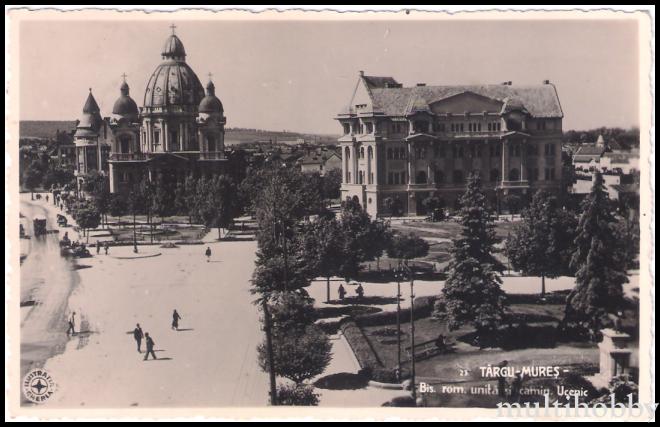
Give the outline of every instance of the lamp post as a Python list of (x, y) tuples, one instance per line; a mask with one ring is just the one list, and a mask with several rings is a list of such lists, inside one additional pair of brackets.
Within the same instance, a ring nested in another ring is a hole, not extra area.
[(401, 336), (400, 313), (400, 303), (401, 295), (400, 284), (402, 276), (402, 270), (400, 265), (395, 271), (395, 276), (397, 283), (397, 317), (396, 315), (397, 323), (397, 360), (398, 364), (397, 375), (397, 380), (400, 381), (401, 379)]

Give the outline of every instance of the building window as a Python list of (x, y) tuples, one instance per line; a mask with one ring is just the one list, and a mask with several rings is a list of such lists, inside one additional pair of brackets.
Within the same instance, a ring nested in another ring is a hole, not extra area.
[(499, 170), (497, 169), (492, 169), (490, 172), (490, 180), (491, 182), (495, 182), (499, 180)]
[(438, 170), (437, 169), (434, 173), (434, 180), (436, 184), (440, 184), (444, 183), (444, 174), (442, 171)]
[(551, 144), (545, 144), (544, 151), (545, 155), (550, 157), (555, 156), (555, 144), (549, 143)]
[(515, 168), (510, 170), (508, 178), (509, 178), (509, 181), (518, 181), (520, 178), (520, 174), (518, 169)]
[(388, 184), (391, 185), (393, 184), (394, 180), (394, 174), (392, 172), (388, 172)]
[(400, 173), (401, 177), (401, 183), (404, 184), (407, 182), (406, 177), (406, 172), (402, 172)]
[(399, 148), (400, 158), (402, 159), (406, 159), (407, 157), (406, 153), (406, 149), (405, 147), (401, 147)]
[(418, 171), (416, 177), (416, 181), (415, 179), (416, 184), (426, 184), (427, 182), (427, 176), (426, 172), (422, 171)]
[(360, 147), (359, 153), (359, 157), (360, 159), (364, 159), (365, 155), (364, 147)]
[(154, 133), (154, 145), (156, 146), (160, 145), (160, 132), (159, 130), (155, 130)]
[(344, 123), (343, 126), (344, 133), (345, 135), (350, 133), (350, 125), (348, 123)]
[(367, 132), (368, 134), (372, 134), (374, 130), (374, 127), (372, 123), (367, 123)]
[(395, 173), (394, 176), (394, 184), (396, 185), (400, 183), (400, 175), (399, 173)]

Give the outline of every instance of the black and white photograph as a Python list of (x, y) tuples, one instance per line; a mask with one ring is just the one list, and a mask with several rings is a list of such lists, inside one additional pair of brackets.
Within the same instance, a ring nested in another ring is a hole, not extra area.
[(96, 417), (266, 419), (491, 419), (655, 419), (654, 360), (654, 95), (654, 9), (635, 10), (427, 12), (423, 10), (277, 11), (206, 10), (202, 6), (164, 11), (77, 9), (64, 11), (6, 7), (5, 260), (5, 420)]

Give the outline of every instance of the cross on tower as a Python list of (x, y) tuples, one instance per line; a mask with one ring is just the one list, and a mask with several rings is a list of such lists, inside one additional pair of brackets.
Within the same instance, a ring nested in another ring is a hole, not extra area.
[(208, 74), (210, 82), (212, 80), (213, 74), (209, 72)]
[(124, 82), (126, 82), (127, 73), (126, 75), (125, 71), (121, 76), (122, 76)]
[(171, 31), (172, 29), (172, 34), (174, 35), (175, 33), (176, 25), (172, 23), (172, 25), (170, 25)]

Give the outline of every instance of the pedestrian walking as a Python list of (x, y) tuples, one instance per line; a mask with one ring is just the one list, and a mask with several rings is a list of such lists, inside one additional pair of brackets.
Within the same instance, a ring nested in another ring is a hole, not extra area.
[(148, 360), (148, 357), (150, 353), (155, 361), (157, 358), (154, 351), (154, 344), (155, 344), (148, 332), (144, 334), (145, 338), (146, 350), (144, 361)]
[(75, 335), (75, 319), (76, 313), (74, 310), (68, 320), (68, 323), (67, 336), (70, 335), (72, 336)]
[[(498, 396), (502, 398), (506, 398), (506, 377), (502, 372), (503, 370), (501, 369), (497, 380), (497, 384)], [(507, 366), (509, 361), (505, 360), (498, 364), (498, 367), (503, 368)]]
[(342, 284), (341, 283), (338, 289), (338, 292), (340, 300), (343, 301), (345, 297), (346, 293), (346, 291)]
[(105, 255), (108, 255), (109, 245), (110, 244), (106, 241), (104, 244), (104, 247)]
[(141, 344), (143, 337), (144, 339), (144, 334), (141, 328), (139, 323), (135, 325), (137, 326), (136, 327), (133, 332), (134, 339), (136, 340), (138, 353), (141, 353)]
[(46, 202), (50, 201), (49, 200), (49, 196), (47, 194), (45, 197)]
[(210, 258), (212, 253), (210, 247), (207, 247), (206, 252), (205, 250), (205, 254), (207, 258), (207, 262), (210, 262)]
[(182, 318), (181, 317), (178, 313), (176, 309), (174, 309), (172, 317), (172, 329), (178, 330), (179, 322)]
[(100, 252), (101, 245), (100, 241), (97, 240), (96, 243), (96, 251), (97, 255), (101, 253)]

